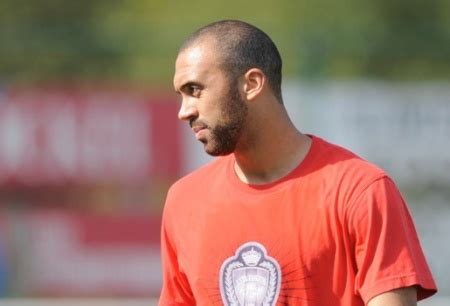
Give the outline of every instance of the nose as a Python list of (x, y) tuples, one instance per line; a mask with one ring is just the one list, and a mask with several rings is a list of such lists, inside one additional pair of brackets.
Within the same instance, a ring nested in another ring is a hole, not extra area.
[(178, 118), (181, 120), (185, 121), (189, 121), (194, 118), (198, 118), (198, 111), (193, 102), (191, 99), (183, 99), (180, 109), (178, 113)]

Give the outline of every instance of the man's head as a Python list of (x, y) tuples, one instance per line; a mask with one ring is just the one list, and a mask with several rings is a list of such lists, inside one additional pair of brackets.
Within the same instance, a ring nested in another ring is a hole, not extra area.
[(177, 57), (174, 84), (175, 90), (182, 95), (182, 103), (179, 114), (179, 118), (189, 122), (198, 140), (204, 144), (205, 150), (210, 155), (224, 155), (234, 152), (237, 146), (244, 143), (243, 136), (248, 126), (248, 107), (247, 102), (253, 99), (265, 88), (264, 92), (270, 94), (274, 99), (281, 103), (281, 59), (275, 46), (268, 36), (255, 27), (239, 21), (220, 21), (200, 29), (190, 36), (183, 45)]
[(231, 80), (236, 79), (251, 68), (260, 68), (267, 78), (270, 87), (275, 97), (282, 103), (281, 85), (282, 79), (282, 59), (276, 46), (268, 35), (254, 26), (244, 22), (236, 20), (223, 20), (204, 26), (192, 34), (184, 43), (180, 49), (180, 53), (196, 44), (200, 43), (206, 39), (214, 42), (216, 50), (220, 55), (219, 59), (221, 67), (228, 75)]

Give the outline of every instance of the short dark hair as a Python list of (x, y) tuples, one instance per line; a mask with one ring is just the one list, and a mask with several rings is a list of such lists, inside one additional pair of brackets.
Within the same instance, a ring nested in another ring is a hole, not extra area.
[(205, 26), (193, 33), (184, 43), (180, 49), (180, 53), (194, 44), (203, 40), (201, 39), (213, 37), (216, 40), (217, 48), (221, 53), (222, 57), (222, 67), (227, 73), (229, 78), (236, 78), (242, 75), (251, 68), (260, 68), (266, 76), (268, 80), (269, 85), (277, 99), (282, 103), (281, 83), (282, 79), (282, 62), (280, 54), (276, 46), (269, 36), (261, 30), (254, 26), (242, 21), (236, 20), (221, 20)]

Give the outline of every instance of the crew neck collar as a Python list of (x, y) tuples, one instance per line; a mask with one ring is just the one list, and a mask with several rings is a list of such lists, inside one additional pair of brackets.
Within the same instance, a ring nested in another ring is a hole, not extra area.
[(311, 138), (312, 142), (308, 152), (304, 158), (297, 167), (293, 169), (290, 173), (283, 177), (279, 179), (269, 183), (265, 184), (250, 184), (242, 182), (239, 178), (235, 171), (234, 166), (235, 162), (236, 162), (234, 154), (231, 154), (226, 165), (227, 169), (227, 179), (232, 186), (232, 187), (245, 192), (252, 193), (263, 193), (276, 191), (284, 186), (289, 185), (289, 182), (292, 178), (302, 176), (305, 172), (310, 166), (312, 162), (317, 155), (318, 148), (319, 146), (320, 138), (308, 134), (307, 136)]

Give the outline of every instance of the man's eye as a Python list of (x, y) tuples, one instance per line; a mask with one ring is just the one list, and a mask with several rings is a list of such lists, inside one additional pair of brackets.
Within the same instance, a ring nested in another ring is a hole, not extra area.
[(190, 86), (189, 89), (191, 95), (196, 97), (200, 96), (201, 90), (198, 86)]

